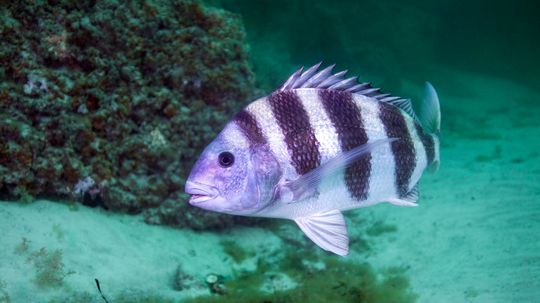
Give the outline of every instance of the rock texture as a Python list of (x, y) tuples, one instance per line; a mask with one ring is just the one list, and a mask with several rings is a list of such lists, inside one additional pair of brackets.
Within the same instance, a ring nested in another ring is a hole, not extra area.
[(251, 97), (253, 90), (252, 74), (248, 65), (243, 26), (238, 16), (221, 10), (207, 8), (196, 2), (180, 0), (134, 1), (51, 1), (13, 2), (0, 8), (0, 32), (2, 39), (0, 47), (0, 199), (30, 200), (36, 197), (61, 198), (81, 201), (88, 205), (100, 205), (110, 210), (132, 213), (144, 213), (148, 222), (198, 228), (216, 227), (232, 223), (232, 217), (215, 215), (189, 207), (183, 194), (183, 185), (190, 168), (204, 146), (209, 143), (232, 114)]

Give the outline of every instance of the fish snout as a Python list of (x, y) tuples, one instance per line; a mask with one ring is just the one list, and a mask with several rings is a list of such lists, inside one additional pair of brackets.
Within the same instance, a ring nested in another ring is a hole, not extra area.
[(212, 200), (219, 196), (219, 191), (216, 187), (209, 185), (193, 181), (187, 180), (185, 187), (185, 192), (191, 195), (189, 202), (192, 205)]

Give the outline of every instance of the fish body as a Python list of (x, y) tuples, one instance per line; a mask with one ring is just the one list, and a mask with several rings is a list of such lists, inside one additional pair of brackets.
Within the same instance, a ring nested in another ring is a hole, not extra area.
[(346, 226), (341, 211), (387, 202), (402, 206), (415, 206), (418, 199), (418, 182), (425, 168), (437, 169), (439, 162), (439, 146), (440, 110), (436, 92), (430, 84), (426, 83), (426, 94), (419, 116), (413, 111), (410, 100), (383, 94), (368, 83), (357, 84), (355, 77), (343, 79), (344, 72), (331, 74), (332, 66), (318, 72), (320, 63), (305, 71), (298, 70), (275, 92), (253, 102), (234, 116), (217, 137), (205, 150), (193, 169), (186, 184), (186, 192), (193, 195), (190, 204), (209, 210), (239, 215), (293, 219), (309, 238), (322, 248), (340, 255), (348, 255), (348, 239)]

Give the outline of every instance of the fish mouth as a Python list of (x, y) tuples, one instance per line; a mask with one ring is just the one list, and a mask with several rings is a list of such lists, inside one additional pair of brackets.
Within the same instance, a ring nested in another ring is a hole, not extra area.
[(191, 204), (197, 204), (215, 199), (219, 194), (218, 189), (212, 186), (192, 181), (187, 181), (185, 187), (185, 192), (191, 195), (189, 202)]

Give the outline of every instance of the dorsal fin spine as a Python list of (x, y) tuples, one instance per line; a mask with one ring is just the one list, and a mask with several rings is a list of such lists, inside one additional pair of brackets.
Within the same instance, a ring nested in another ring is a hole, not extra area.
[(352, 77), (345, 79), (343, 76), (348, 72), (346, 70), (331, 74), (335, 64), (327, 67), (318, 72), (317, 71), (323, 62), (319, 62), (306, 70), (302, 67), (292, 74), (278, 90), (281, 91), (302, 88), (317, 88), (344, 91), (377, 99), (378, 101), (387, 103), (397, 107), (404, 111), (412, 117), (417, 120), (416, 114), (414, 112), (410, 100), (380, 92), (380, 88), (376, 88), (372, 87), (370, 82), (357, 84), (357, 77)]
[[(377, 98), (375, 99), (381, 100), (391, 95), (387, 93), (385, 93), (383, 94), (375, 95), (374, 98)], [(398, 98), (397, 96), (396, 98)]]
[(301, 74), (295, 81), (292, 85), (295, 87), (300, 87), (315, 74), (318, 69), (322, 63), (323, 62), (319, 62), (319, 63), (311, 67)]
[(368, 88), (370, 89), (366, 89), (361, 91), (355, 92), (355, 93), (363, 95), (368, 95), (374, 92), (376, 92), (380, 90), (380, 88)]
[(347, 69), (343, 71), (339, 72), (329, 77), (320, 83), (317, 87), (318, 88), (327, 88), (332, 85), (341, 80), (340, 78), (347, 73)]
[(402, 98), (398, 97), (399, 96), (388, 96), (390, 97), (385, 97), (380, 99), (380, 101), (385, 102), (389, 102), (394, 101)]
[(363, 82), (365, 83), (358, 84), (351, 87), (345, 90), (346, 91), (353, 93), (357, 92), (358, 91), (366, 88), (370, 86), (372, 84), (369, 82)]
[(281, 87), (279, 90), (282, 91), (289, 89), (293, 89), (294, 88), (292, 84), (293, 84), (300, 75), (304, 67), (302, 67), (299, 69), (290, 76), (287, 80)]
[(336, 83), (329, 87), (328, 88), (328, 89), (332, 89), (339, 90), (344, 87), (349, 87), (351, 83), (356, 83), (357, 79), (356, 75), (355, 77), (351, 77)]
[(301, 87), (307, 88), (310, 87), (315, 87), (323, 81), (329, 76), (331, 75), (332, 70), (335, 66), (335, 64), (333, 64), (322, 70), (306, 81)]

